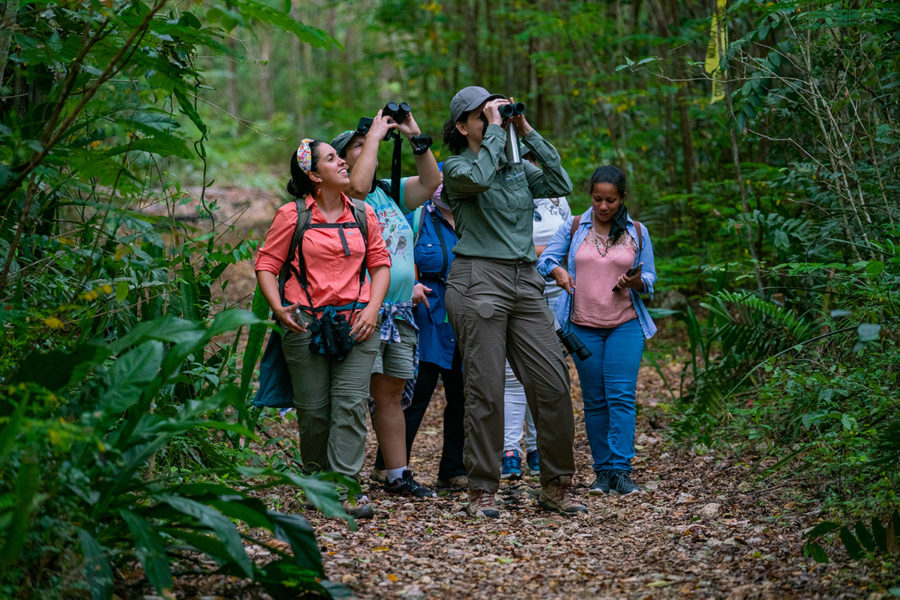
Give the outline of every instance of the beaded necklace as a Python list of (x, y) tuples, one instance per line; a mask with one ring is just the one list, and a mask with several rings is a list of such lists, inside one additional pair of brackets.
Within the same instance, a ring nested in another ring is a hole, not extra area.
[(592, 223), (591, 230), (592, 234), (591, 239), (600, 257), (605, 257), (607, 254), (610, 246), (609, 241), (609, 236), (601, 236), (597, 230), (595, 224)]

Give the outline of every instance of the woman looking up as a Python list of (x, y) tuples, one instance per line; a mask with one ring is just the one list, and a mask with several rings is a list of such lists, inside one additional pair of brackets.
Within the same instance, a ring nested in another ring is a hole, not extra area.
[[(595, 494), (617, 493), (623, 495), (640, 491), (631, 478), (631, 463), (634, 453), (636, 382), (645, 339), (649, 339), (657, 330), (638, 293), (652, 295), (656, 277), (652, 245), (647, 230), (629, 216), (624, 203), (627, 194), (625, 173), (615, 166), (601, 166), (591, 177), (591, 208), (580, 216), (568, 219), (558, 230), (538, 260), (538, 271), (554, 278), (560, 287), (568, 292), (557, 305), (557, 318), (567, 332), (574, 332), (592, 354), (584, 361), (573, 355), (581, 384), (585, 410), (585, 426), (592, 454), (595, 479), (588, 492)], [(568, 271), (560, 265), (564, 258), (568, 258)]]
[[(375, 212), (361, 202), (355, 203), (341, 192), (349, 181), (346, 162), (326, 143), (305, 138), (291, 158), (291, 177), (286, 190), (297, 199), (279, 208), (256, 258), (256, 271), (260, 289), (284, 331), (283, 350), (290, 373), (298, 419), (301, 457), (306, 470), (328, 470), (356, 478), (365, 456), (366, 414), (370, 374), (380, 344), (376, 332), (381, 305), (390, 284), (390, 262)], [(332, 330), (340, 332), (343, 319), (350, 326), (337, 338), (344, 348), (336, 355), (322, 339), (321, 330), (331, 324)], [(357, 517), (373, 516), (371, 506), (360, 506), (350, 512)], [(279, 277), (286, 262), (290, 273), (281, 284)], [(371, 274), (371, 284), (365, 280), (365, 269)]]

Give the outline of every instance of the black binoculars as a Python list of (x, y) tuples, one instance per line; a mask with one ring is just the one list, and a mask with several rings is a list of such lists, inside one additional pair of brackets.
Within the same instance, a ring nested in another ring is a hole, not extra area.
[(409, 115), (411, 111), (409, 104), (402, 102), (398, 103), (394, 102), (388, 102), (382, 110), (382, 115), (391, 117), (396, 123), (403, 123)]
[(333, 316), (326, 314), (309, 325), (309, 330), (312, 335), (309, 345), (310, 352), (331, 357), (338, 361), (344, 360), (355, 344), (350, 336), (350, 325), (343, 313)]
[(501, 104), (498, 108), (500, 115), (503, 119), (507, 119), (511, 117), (525, 114), (526, 108), (525, 104), (522, 102), (516, 102), (502, 105)]
[(561, 329), (557, 329), (556, 332), (566, 351), (571, 355), (577, 356), (580, 360), (584, 361), (592, 355), (591, 351), (586, 347), (574, 331), (565, 332)]
[[(356, 129), (355, 134), (363, 137), (367, 135), (374, 119), (370, 117), (361, 117)], [(388, 130), (383, 139), (383, 141), (389, 140), (396, 135), (395, 130)]]

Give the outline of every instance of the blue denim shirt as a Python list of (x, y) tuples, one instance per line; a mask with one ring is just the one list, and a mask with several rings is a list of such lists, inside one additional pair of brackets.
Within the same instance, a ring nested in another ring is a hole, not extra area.
[[(588, 235), (591, 225), (591, 208), (581, 216), (579, 225), (572, 237), (571, 230), (574, 217), (569, 217), (560, 227), (539, 258), (537, 268), (542, 275), (548, 276), (553, 269), (562, 265), (563, 259), (567, 259), (568, 271), (577, 285), (577, 279), (575, 271), (575, 254)], [(642, 239), (639, 245), (640, 251), (636, 254), (634, 266), (643, 261), (641, 277), (644, 285), (643, 293), (652, 298), (654, 287), (657, 277), (651, 240), (646, 227), (642, 224)], [(645, 338), (648, 339), (656, 333), (657, 329), (640, 296), (634, 289), (629, 289), (632, 301)], [(570, 312), (571, 296), (567, 293), (562, 295), (555, 308), (555, 314), (560, 324), (567, 328)], [(637, 240), (637, 232), (633, 221), (629, 215), (627, 229), (633, 239)]]
[[(433, 363), (444, 369), (451, 369), (456, 345), (456, 337), (448, 319), (444, 297), (446, 290), (446, 276), (454, 257), (452, 249), (459, 239), (455, 231), (429, 200), (422, 207), (422, 213), (408, 213), (406, 217), (415, 230), (420, 226), (412, 221), (421, 215), (421, 227), (414, 250), (415, 261), (419, 276), (416, 280), (432, 290), (426, 294), (430, 307), (421, 302), (413, 308), (414, 319), (419, 329), (419, 361)], [(443, 265), (443, 254), (433, 219), (432, 213), (437, 215), (447, 250), (447, 260), (446, 271), (440, 272)]]

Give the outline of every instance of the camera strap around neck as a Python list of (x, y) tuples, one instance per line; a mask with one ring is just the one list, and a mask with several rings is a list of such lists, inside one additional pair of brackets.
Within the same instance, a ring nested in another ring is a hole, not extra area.
[(396, 135), (394, 139), (394, 144), (391, 167), (391, 187), (390, 194), (393, 199), (399, 206), (400, 200), (401, 165), (402, 136)]

